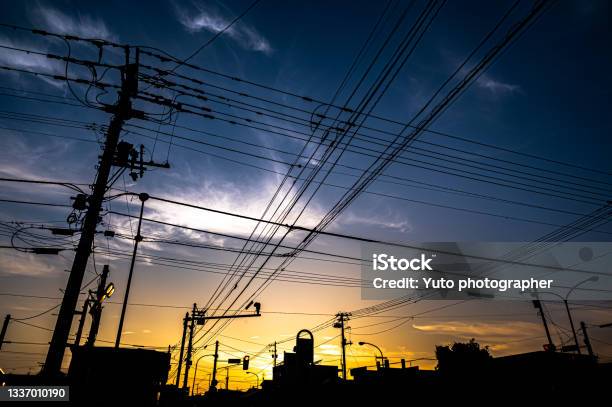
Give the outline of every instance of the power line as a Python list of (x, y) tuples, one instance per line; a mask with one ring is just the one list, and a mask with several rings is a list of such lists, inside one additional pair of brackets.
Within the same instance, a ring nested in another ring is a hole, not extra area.
[(180, 61), (177, 61), (177, 65), (170, 71), (173, 72), (181, 66), (185, 64), (194, 57), (202, 51), (202, 50), (210, 45), (217, 39), (227, 31), (235, 24), (241, 19), (252, 9), (261, 1), (259, 0), (255, 0), (242, 12), (238, 15), (229, 23), (225, 27), (220, 30), (185, 59)]
[[(210, 208), (202, 206), (178, 201), (154, 196), (150, 196), (151, 199), (171, 204), (188, 207), (227, 216), (279, 226), (291, 231), (299, 231), (311, 233), (316, 229), (276, 222), (250, 216)], [(382, 244), (413, 249), (423, 249), (416, 246), (393, 242), (390, 242), (362, 237), (333, 232), (320, 231), (319, 234), (327, 236), (364, 242)], [(204, 233), (221, 234), (209, 231), (152, 219), (143, 218), (143, 220), (168, 226), (196, 230)], [(7, 201), (37, 205), (45, 205), (71, 207), (69, 205), (51, 204), (42, 202), (20, 201), (7, 200)], [(520, 264), (522, 263), (510, 262), (497, 259), (483, 258), (476, 256), (481, 259), (496, 261), (512, 264)], [(132, 217), (134, 216), (114, 211), (108, 211), (111, 213), (122, 216)], [(610, 216), (609, 215), (593, 217), (596, 220), (604, 220)], [(531, 266), (548, 268), (541, 265), (527, 264)], [(139, 195), (131, 192), (123, 195)], [(296, 248), (287, 246), (287, 248), (295, 249)], [(582, 230), (580, 227), (575, 229)], [(246, 238), (234, 237), (240, 239)], [(463, 254), (468, 257), (471, 256)], [(333, 256), (339, 257), (334, 254)]]
[[(436, 168), (426, 167), (408, 163), (409, 162), (399, 162), (405, 165), (409, 165), (432, 171), (447, 173), (456, 176), (462, 176), (455, 173), (448, 173), (448, 171), (442, 171), (438, 168), (443, 168), (447, 170), (456, 171), (456, 168), (445, 166), (437, 166)], [(505, 175), (509, 175), (532, 181), (534, 181), (555, 186), (562, 186), (552, 182), (536, 180), (531, 178), (507, 173), (494, 170), (489, 170), (489, 172), (496, 172)], [(542, 193), (541, 191), (535, 191), (506, 184), (501, 184), (494, 182), (492, 183), (506, 187), (526, 190), (531, 192)], [(274, 161), (268, 157), (263, 157), (233, 149), (228, 149), (231, 151), (256, 157)], [(475, 166), (458, 161), (451, 161), (452, 163), (479, 169), (483, 169), (483, 168)], [(424, 149), (417, 148), (417, 150), (429, 151), (438, 155), (459, 158), (459, 157)], [(202, 144), (210, 145), (216, 148), (227, 149), (222, 146), (217, 146), (191, 139), (186, 139), (193, 142), (198, 142)], [(603, 197), (604, 195), (594, 192), (581, 189), (577, 189), (574, 187), (569, 187), (563, 186), (566, 188), (570, 188), (585, 192), (592, 194), (598, 194)], [(472, 175), (476, 175), (480, 177), (484, 176), (483, 174), (477, 174), (471, 171), (462, 171)], [(495, 180), (507, 181), (497, 177), (485, 176), (485, 177)], [(442, 159), (438, 157), (430, 155), (426, 156), (439, 160), (448, 161), (448, 159)], [(467, 178), (478, 181), (486, 181), (481, 179), (468, 176)], [(549, 188), (542, 188), (545, 190), (558, 193), (559, 191)], [(544, 193), (545, 195), (549, 195), (559, 197), (561, 197), (555, 194)], [(583, 185), (574, 182), (564, 181), (576, 185)], [(521, 183), (517, 184), (532, 187), (532, 185)], [(511, 171), (527, 174), (526, 172), (515, 170)], [(505, 167), (493, 166), (498, 168), (502, 168), (505, 170), (510, 170)], [(598, 187), (591, 187), (604, 191), (608, 191)], [(583, 199), (591, 199), (591, 197), (583, 196)], [(361, 154), (365, 154), (362, 152), (350, 150)], [(290, 165), (289, 163), (281, 162), (286, 165)], [(553, 179), (556, 181), (563, 181), (559, 179)], [(548, 177), (542, 177), (545, 179), (551, 179)], [(358, 147), (356, 148), (364, 149), (362, 147)], [(585, 177), (576, 177), (580, 179)], [(86, 141), (85, 139), (80, 141)], [(465, 162), (465, 159), (461, 160)], [(486, 164), (490, 166), (492, 164)], [(522, 163), (517, 165), (523, 165)], [(365, 149), (366, 150), (372, 150), (370, 149)], [(366, 153), (365, 155), (370, 155)], [(470, 160), (474, 162), (476, 161)]]
[[(575, 164), (552, 159), (528, 153), (521, 152), (491, 144), (478, 141), (471, 139), (433, 130), (424, 129), (425, 133), (435, 134), (444, 137), (451, 138), (465, 142), (471, 143), (509, 153), (535, 159), (541, 160), (571, 168), (575, 168), (606, 175), (612, 175), (610, 171), (604, 171)], [(192, 69), (201, 71), (230, 80), (232, 82), (243, 83), (277, 93), (295, 98), (303, 102), (312, 103), (316, 103), (323, 106), (330, 106), (336, 109), (347, 111), (351, 111), (351, 109), (328, 103), (318, 99), (283, 90), (212, 70), (191, 64), (184, 64)], [(50, 36), (54, 36), (69, 41), (77, 41), (88, 42), (100, 47), (107, 46), (121, 48), (125, 48), (129, 45), (116, 43), (108, 40), (100, 39), (85, 38), (73, 35), (69, 35), (60, 34), (38, 29), (25, 27), (12, 24), (0, 23), (1, 27), (17, 30), (27, 31), (35, 35)], [(163, 62), (171, 62), (180, 63), (180, 59), (173, 57), (169, 54), (157, 49), (166, 56), (142, 50), (142, 54), (151, 56)], [(388, 123), (404, 126), (405, 123), (395, 120), (374, 115), (369, 116)], [(303, 111), (307, 113), (311, 113), (307, 110)], [(148, 49), (155, 49), (153, 46)], [(239, 93), (244, 95), (244, 91)]]

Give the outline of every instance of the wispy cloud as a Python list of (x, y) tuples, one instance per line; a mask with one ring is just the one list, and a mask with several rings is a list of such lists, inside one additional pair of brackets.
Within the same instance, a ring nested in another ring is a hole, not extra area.
[(0, 254), (0, 275), (14, 275), (34, 277), (47, 277), (55, 274), (61, 272), (61, 259), (44, 259), (38, 256), (21, 252), (13, 251), (9, 253), (3, 250)]
[(358, 215), (351, 211), (349, 211), (339, 219), (339, 223), (349, 225), (357, 225), (394, 230), (403, 233), (411, 232), (412, 227), (407, 220), (391, 214), (385, 217), (377, 217), (370, 214), (365, 216)]
[[(240, 214), (257, 218), (263, 213), (277, 187), (273, 179), (265, 179), (249, 188), (245, 188), (230, 182), (224, 182), (194, 179), (189, 182), (191, 188), (167, 188), (163, 191), (153, 191), (159, 196), (166, 196), (171, 193), (172, 198), (184, 202), (196, 202), (202, 206)], [(147, 209), (153, 212), (149, 216), (163, 221), (218, 232), (241, 236), (246, 235), (254, 228), (255, 222), (225, 215), (186, 207), (179, 207), (156, 201), (147, 202)], [(163, 233), (172, 234), (181, 234), (188, 238), (219, 245), (223, 245), (225, 240), (211, 235), (185, 230), (179, 232), (170, 228), (166, 228)], [(316, 225), (323, 215), (320, 209), (314, 203), (300, 216), (299, 224), (308, 227)]]
[[(493, 77), (490, 73), (484, 73), (477, 78), (474, 85), (487, 92), (491, 95), (496, 97), (511, 95), (524, 92), (520, 85), (506, 82)], [(451, 71), (454, 71), (463, 59), (453, 50), (447, 48), (443, 48), (439, 50), (443, 60), (447, 62)], [(469, 67), (465, 67), (460, 70), (459, 77), (463, 77), (469, 73)]]
[(522, 92), (521, 86), (514, 84), (506, 83), (495, 79), (485, 74), (480, 77), (476, 82), (477, 86), (490, 92), (495, 95), (513, 94)]
[[(178, 20), (184, 28), (190, 32), (195, 33), (205, 31), (215, 34), (221, 31), (231, 23), (231, 18), (221, 15), (221, 13), (211, 8), (200, 3), (194, 3), (192, 10), (176, 5), (176, 12)], [(230, 38), (240, 46), (246, 49), (263, 53), (267, 55), (271, 54), (273, 50), (268, 40), (253, 27), (242, 21), (240, 21), (225, 31), (224, 35)]]
[[(74, 144), (74, 141), (59, 141), (54, 139), (48, 140), (44, 143), (37, 142), (36, 139), (26, 138), (17, 131), (2, 129), (0, 131), (0, 137), (9, 144), (0, 151), (0, 175), (7, 177), (38, 179), (47, 178), (62, 178), (66, 170), (66, 166), (62, 161), (66, 154), (70, 152), (69, 147)], [(23, 188), (26, 190), (30, 190), (30, 186)]]
[[(31, 9), (29, 17), (33, 24), (53, 32), (68, 34), (89, 38), (116, 40), (116, 36), (112, 33), (101, 19), (79, 14), (75, 16), (71, 16), (53, 7), (40, 5)], [(58, 61), (49, 59), (43, 55), (31, 54), (15, 50), (3, 49), (0, 53), (0, 64), (20, 69), (47, 74), (55, 75), (64, 73), (64, 65)], [(0, 36), (0, 44), (14, 48), (33, 49), (46, 52), (51, 42), (43, 40), (34, 45)], [(37, 76), (37, 78), (53, 86), (60, 88), (65, 88), (65, 81), (60, 81), (46, 76)], [(19, 75), (19, 78), (24, 77), (29, 74)]]
[(537, 324), (529, 322), (517, 321), (483, 322), (466, 322), (455, 321), (451, 322), (432, 324), (416, 324), (412, 326), (418, 330), (432, 333), (445, 334), (450, 334), (462, 338), (500, 339), (532, 336), (540, 332), (540, 328)]
[[(27, 53), (16, 50), (6, 49), (2, 49), (0, 53), (0, 64), (6, 66), (23, 70), (53, 75), (62, 73), (62, 64), (55, 60), (52, 60), (42, 55)], [(41, 49), (40, 46), (33, 47), (29, 44), (22, 43), (13, 41), (6, 37), (0, 36), (0, 45), (14, 48), (27, 49)], [(44, 76), (36, 76), (40, 79), (56, 87), (60, 88), (64, 87), (65, 82), (57, 80)], [(2, 70), (2, 73), (17, 74), (13, 72)], [(30, 74), (23, 74), (24, 76)]]
[(75, 16), (71, 16), (55, 8), (48, 6), (39, 6), (33, 9), (31, 16), (32, 20), (42, 25), (48, 30), (65, 34), (70, 34), (88, 38), (115, 40), (116, 36), (109, 29), (103, 20), (84, 14), (78, 14)]

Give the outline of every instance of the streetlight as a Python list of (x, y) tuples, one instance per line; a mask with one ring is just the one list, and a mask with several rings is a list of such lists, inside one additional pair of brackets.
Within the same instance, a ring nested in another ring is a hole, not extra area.
[(206, 354), (208, 355), (203, 355), (197, 359), (194, 371), (194, 374), (192, 384), (191, 394), (193, 397), (194, 393), (194, 388), (196, 379), (198, 364), (201, 359), (208, 356), (215, 356), (215, 354)]
[[(384, 367), (384, 363), (385, 359), (382, 350), (376, 345), (372, 343), (360, 341), (358, 343), (360, 346), (369, 345), (377, 349), (380, 353), (380, 358), (383, 365)], [(374, 359), (378, 359), (377, 355)], [(377, 364), (378, 366), (378, 361)]]
[[(577, 336), (569, 306), (568, 299), (572, 292), (581, 285), (588, 282), (598, 282), (598, 276), (592, 276), (574, 285), (567, 293), (564, 297), (557, 293), (553, 292), (541, 292), (541, 294), (547, 294), (554, 295), (560, 298), (564, 303), (572, 331), (574, 339), (577, 353), (581, 355), (580, 347), (578, 341)], [(531, 294), (537, 297), (537, 292)]]
[(255, 388), (258, 388), (259, 386), (259, 377), (256, 373), (249, 371), (248, 371), (245, 373), (255, 375), (256, 379), (256, 384)]

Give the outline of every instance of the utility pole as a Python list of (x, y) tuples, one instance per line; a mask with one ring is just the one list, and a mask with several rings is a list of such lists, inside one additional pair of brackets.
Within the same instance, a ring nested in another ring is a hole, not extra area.
[(215, 343), (215, 347), (214, 360), (212, 376), (211, 383), (209, 387), (213, 389), (216, 389), (217, 384), (216, 375), (217, 369), (218, 353), (219, 343), (218, 339)]
[(341, 312), (336, 315), (338, 319), (336, 323), (334, 323), (333, 327), (341, 329), (341, 334), (342, 356), (342, 376), (343, 380), (346, 380), (346, 371), (347, 373), (346, 364), (346, 346), (352, 344), (351, 342), (347, 342), (345, 335), (345, 330), (346, 328), (345, 324), (349, 319), (350, 313), (345, 313)]
[[(208, 316), (206, 314), (206, 310), (201, 310), (197, 309), (197, 304), (193, 303), (192, 314), (186, 313), (183, 325), (183, 335), (181, 345), (181, 349), (177, 374), (176, 385), (178, 388), (180, 381), (180, 377), (186, 333), (188, 322), (190, 322), (190, 333), (186, 359), (185, 377), (183, 383), (183, 388), (187, 388), (189, 369), (191, 364), (192, 344), (195, 325), (204, 325), (206, 320), (211, 319), (230, 319), (250, 317), (260, 317), (261, 304), (259, 302), (255, 303), (251, 302), (247, 307), (247, 310), (253, 303), (255, 308), (255, 313), (250, 314), (230, 315)], [(215, 371), (218, 355), (218, 343), (217, 341), (215, 352)], [(216, 386), (215, 373), (217, 372), (213, 372), (213, 387)]]
[(538, 309), (544, 326), (548, 342), (548, 350), (551, 351), (555, 351), (555, 346), (552, 340), (548, 326), (547, 322), (541, 303), (542, 302), (538, 299), (539, 300), (533, 300), (533, 303), (534, 307)]
[(5, 317), (3, 324), (2, 329), (0, 332), (0, 349), (1, 351), (2, 347), (11, 317), (10, 313), (9, 315), (8, 313)]
[(183, 330), (181, 344), (180, 353), (178, 361), (178, 364), (176, 380), (176, 386), (178, 389), (180, 382), (180, 378), (182, 366), (183, 357), (184, 353), (184, 348), (186, 335), (187, 327), (189, 319), (189, 313), (186, 313), (184, 318), (183, 321)]
[(131, 99), (138, 92), (138, 74), (139, 64), (137, 52), (135, 64), (130, 64), (130, 48), (125, 46), (125, 65), (121, 73), (121, 88), (117, 103), (109, 108), (113, 115), (107, 131), (104, 150), (100, 161), (96, 179), (91, 196), (88, 199), (89, 206), (84, 220), (80, 238), (75, 255), (67, 284), (42, 372), (46, 376), (58, 376), (60, 371), (73, 319), (75, 309), (81, 289), (85, 271), (92, 248), (101, 209), (101, 205), (105, 194), (114, 156), (124, 122), (135, 116), (131, 104)]
[(141, 231), (141, 227), (144, 208), (145, 201), (149, 199), (149, 195), (145, 193), (141, 193), (139, 196), (141, 203), (137, 232), (136, 236), (134, 238), (134, 244), (127, 284), (120, 318), (119, 323), (115, 344), (115, 348), (119, 348), (122, 334), (122, 331), (130, 290), (133, 273), (138, 246), (140, 241), (142, 241)]
[(105, 294), (106, 282), (108, 277), (109, 271), (109, 265), (104, 265), (96, 293), (96, 297), (97, 301), (95, 306), (91, 309), (92, 319), (90, 329), (86, 343), (86, 345), (91, 347), (94, 345), (99, 328), (101, 318), (102, 310), (102, 305), (101, 300)]
[(87, 298), (84, 302), (82, 310), (77, 313), (81, 315), (79, 322), (77, 331), (75, 339), (73, 346), (77, 348), (80, 344), (80, 340), (82, 335), (83, 328), (90, 302), (90, 298)]
[(197, 307), (196, 303), (193, 304), (192, 312), (190, 320), (189, 335), (188, 347), (187, 352), (185, 364), (185, 371), (183, 385), (184, 390), (187, 388), (189, 372), (192, 362), (192, 358), (193, 338), (196, 319)]
[(581, 352), (578, 340), (576, 331), (574, 325), (573, 320), (569, 306), (567, 298), (565, 298), (564, 301), (565, 306), (568, 317), (573, 335), (574, 341), (576, 348), (577, 353), (581, 355)]
[(276, 367), (277, 363), (277, 356), (278, 358), (277, 349), (277, 342), (275, 341), (273, 345), (273, 366)]
[(593, 358), (595, 357), (589, 337), (587, 332), (587, 328), (585, 322), (581, 320), (580, 324), (583, 335), (585, 345), (586, 345), (589, 356)]

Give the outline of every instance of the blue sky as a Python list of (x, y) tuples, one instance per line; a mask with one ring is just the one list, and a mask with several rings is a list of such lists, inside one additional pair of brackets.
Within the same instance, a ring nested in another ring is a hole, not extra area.
[[(406, 166), (395, 163), (330, 226), (332, 230), (391, 241), (530, 241), (578, 218), (610, 199), (611, 103), (610, 5), (604, 1), (561, 1), (551, 8), (428, 129), (472, 140), (464, 141), (426, 132), (401, 157)], [(252, 11), (189, 62), (197, 65), (319, 100), (330, 100), (387, 3), (379, 2), (288, 2), (262, 0)], [(142, 180), (121, 179), (114, 186), (258, 217), (272, 196), (294, 155), (300, 151), (302, 141), (225, 122), (180, 114), (176, 126), (162, 125), (160, 130), (264, 156), (256, 158), (174, 138), (171, 148), (155, 124), (133, 120), (130, 124), (147, 127), (158, 142), (129, 133), (122, 137), (135, 144), (145, 143), (147, 157), (159, 162), (169, 161), (171, 168), (148, 172)], [(2, 22), (160, 49), (178, 57), (186, 57), (244, 10), (251, 2), (193, 1), (178, 2), (71, 2), (1, 2)], [(80, 107), (38, 102), (10, 96), (39, 91), (75, 103), (64, 82), (0, 70), (0, 109), (0, 176), (92, 183), (99, 149), (94, 131), (7, 119), (7, 111), (107, 124), (108, 114)], [(405, 124), (511, 6), (512, 2), (450, 1), (445, 5), (373, 113)], [(453, 332), (479, 333), (501, 347), (500, 326), (513, 323), (536, 335), (540, 331), (529, 303), (517, 312), (525, 317), (456, 320), (455, 325), (434, 321), (417, 329), (410, 323), (401, 337), (388, 341), (391, 351), (432, 352), (433, 342), (457, 339)], [(194, 272), (171, 272), (156, 264), (142, 264), (137, 272), (133, 301), (189, 304), (206, 301), (221, 276)], [(70, 253), (52, 259), (2, 250), (0, 275), (3, 291), (59, 296), (72, 258)], [(314, 309), (330, 313), (371, 304), (359, 299), (359, 290), (278, 282), (259, 298), (271, 309)], [(152, 202), (144, 213), (151, 218), (231, 234), (248, 235), (253, 223)], [(181, 311), (163, 311), (158, 324), (144, 310), (133, 310), (126, 324), (137, 342), (165, 345), (176, 340)], [(316, 104), (181, 67), (177, 72), (254, 96), (312, 111)], [(70, 193), (63, 188), (2, 183), (1, 198), (68, 203)], [(0, 203), (1, 220), (62, 223), (68, 211)], [(39, 56), (3, 49), (0, 53), (0, 65), (61, 75), (65, 65)], [(63, 42), (3, 28), (0, 32), (0, 45), (59, 53), (67, 51)], [(271, 330), (266, 342), (319, 322), (314, 316), (297, 321), (240, 322), (231, 327), (242, 335), (264, 329)], [(235, 255), (148, 243), (142, 246), (145, 253), (168, 255), (230, 264)], [(323, 186), (298, 223), (314, 226), (345, 190)], [(502, 173), (486, 172), (512, 185), (529, 184), (541, 194), (445, 174), (445, 168), (480, 172), (492, 164)], [(143, 226), (146, 233), (213, 244), (236, 245), (210, 235), (150, 225)], [(239, 115), (289, 129), (285, 133), (304, 137), (309, 127), (275, 120), (211, 102), (210, 107), (221, 113)], [(330, 266), (300, 258), (292, 268), (355, 278), (359, 276), (359, 267), (335, 264)], [(0, 309), (27, 316), (53, 304), (53, 300), (39, 302), (0, 298)], [(359, 256), (359, 245), (320, 237), (310, 248)], [(382, 42), (383, 34), (378, 33), (338, 101), (343, 102)], [(127, 261), (101, 257), (99, 263), (109, 261), (121, 297)], [(348, 152), (340, 162), (354, 168), (365, 168), (373, 158)], [(105, 226), (129, 234), (130, 222), (118, 216), (105, 217)], [(610, 241), (610, 225), (580, 236), (584, 241)], [(386, 34), (407, 2), (391, 2), (392, 18), (385, 17), (382, 30)], [(118, 199), (107, 209), (136, 212), (137, 203)], [(98, 51), (88, 46), (75, 45), (73, 54), (95, 60)], [(484, 143), (573, 165), (567, 166), (476, 144)], [(109, 307), (106, 338), (112, 338), (118, 307)], [(406, 32), (425, 3), (416, 2), (400, 32)], [(349, 186), (356, 178), (336, 173), (327, 180), (336, 185)], [(497, 197), (496, 201), (441, 191), (440, 187)], [(369, 119), (366, 124), (387, 131), (397, 131), (400, 126)], [(23, 132), (36, 131), (89, 139), (90, 143)], [(509, 18), (515, 22), (530, 9), (524, 1)], [(365, 140), (354, 145), (371, 148), (367, 137), (390, 137), (364, 130)], [(107, 244), (130, 251), (131, 242), (117, 240)], [(402, 339), (416, 332), (425, 337), (411, 344)], [(207, 137), (185, 127), (239, 140)], [(291, 111), (249, 99), (252, 103), (296, 115)], [(110, 61), (119, 61), (120, 54), (110, 51), (103, 56)], [(585, 318), (604, 319), (610, 315), (585, 314)], [(112, 92), (101, 99), (110, 104), (115, 99)], [(86, 75), (85, 71), (71, 67), (72, 75)], [(211, 86), (205, 92), (227, 94)], [(440, 160), (451, 153), (454, 164)], [(146, 63), (159, 65), (158, 60), (144, 58)], [(405, 185), (388, 183), (400, 177)], [(117, 81), (112, 72), (104, 80)], [(354, 101), (364, 95), (360, 87)], [(260, 145), (247, 147), (239, 141)], [(465, 308), (463, 313), (481, 308)]]

